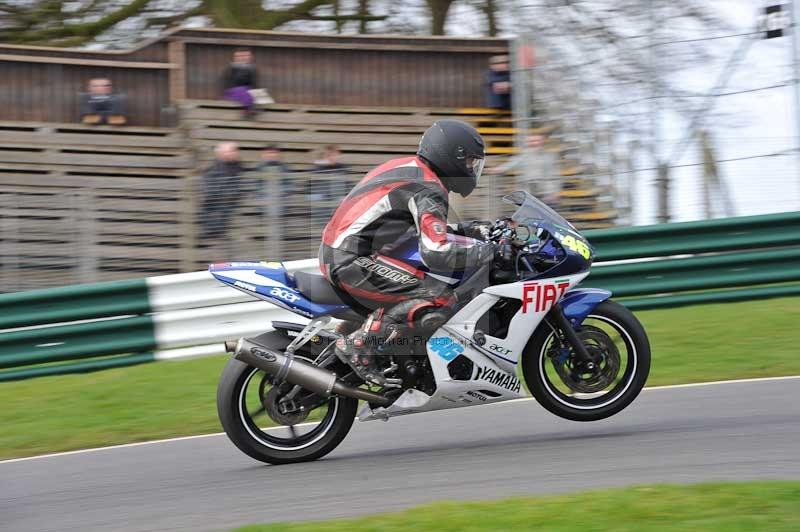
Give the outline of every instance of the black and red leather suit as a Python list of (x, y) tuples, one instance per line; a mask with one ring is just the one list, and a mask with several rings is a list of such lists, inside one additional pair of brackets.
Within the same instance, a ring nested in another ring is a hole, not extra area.
[(472, 266), (491, 258), (493, 248), (478, 240), (463, 239), (458, 245), (447, 238), (448, 191), (423, 158), (417, 156), (391, 160), (368, 173), (353, 189), (338, 208), (324, 230), (319, 258), (322, 271), (329, 281), (352, 297), (354, 306), (369, 310), (386, 309), (386, 318), (395, 323), (404, 323), (412, 329), (422, 310), (451, 309), (456, 301), (453, 291), (448, 284), (406, 263), (381, 253), (410, 232), (418, 238), (421, 259), (426, 266), (435, 272), (450, 272)]

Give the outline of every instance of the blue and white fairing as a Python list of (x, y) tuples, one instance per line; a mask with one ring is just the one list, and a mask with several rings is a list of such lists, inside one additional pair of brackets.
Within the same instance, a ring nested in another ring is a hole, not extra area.
[(294, 280), (280, 262), (232, 262), (209, 265), (209, 272), (218, 280), (232, 287), (274, 304), (287, 310), (309, 318), (327, 315), (349, 309), (347, 305), (330, 305), (316, 303), (310, 300), (299, 291)]

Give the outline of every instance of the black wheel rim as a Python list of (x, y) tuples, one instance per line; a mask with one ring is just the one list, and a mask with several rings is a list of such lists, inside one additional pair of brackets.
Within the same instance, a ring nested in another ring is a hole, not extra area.
[(301, 450), (315, 444), (330, 431), (340, 406), (338, 397), (333, 397), (310, 411), (300, 423), (284, 425), (275, 422), (271, 419), (264, 400), (273, 388), (271, 376), (256, 368), (252, 368), (244, 376), (238, 403), (239, 416), (245, 428), (252, 437), (260, 443), (273, 449), (287, 451)]
[(585, 410), (590, 410), (602, 408), (614, 402), (628, 390), (633, 382), (638, 365), (636, 350), (631, 337), (624, 327), (609, 317), (596, 315), (590, 315), (576, 332), (584, 341), (595, 367), (590, 369), (575, 362), (571, 348), (565, 348), (560, 346), (555, 333), (551, 332), (545, 340), (541, 348), (539, 364), (540, 376), (545, 389), (555, 400), (569, 407)]

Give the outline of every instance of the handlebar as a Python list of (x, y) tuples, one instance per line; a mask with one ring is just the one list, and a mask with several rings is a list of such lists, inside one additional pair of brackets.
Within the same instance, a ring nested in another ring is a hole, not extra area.
[(501, 218), (494, 222), (490, 237), (490, 240), (498, 244), (503, 244), (505, 240), (510, 240), (516, 238), (516, 226), (510, 218)]

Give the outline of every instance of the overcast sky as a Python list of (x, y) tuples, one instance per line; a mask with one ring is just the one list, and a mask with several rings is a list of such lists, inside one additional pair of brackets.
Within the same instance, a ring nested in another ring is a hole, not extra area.
[[(755, 41), (722, 92), (733, 92), (786, 83), (785, 87), (717, 98), (715, 106), (720, 115), (713, 128), (719, 160), (732, 159), (791, 150), (798, 146), (794, 95), (791, 35), (779, 38)], [(732, 194), (737, 214), (756, 214), (800, 209), (800, 185), (798, 153), (787, 155), (721, 163), (722, 176)], [(695, 219), (701, 216), (699, 192), (701, 185), (697, 168), (673, 169), (676, 182), (673, 211), (677, 219)], [(709, 91), (717, 80), (726, 62), (745, 37), (736, 37), (715, 42), (719, 58), (713, 66), (687, 72), (684, 78), (687, 86)], [(746, 32), (754, 26), (760, 3), (745, 0), (718, 0), (713, 3), (718, 5), (736, 29), (733, 33)], [(666, 139), (679, 140), (685, 132), (681, 124), (666, 117), (663, 134)], [(699, 160), (697, 153), (688, 152), (677, 164), (693, 163)], [(666, 156), (672, 151), (668, 141), (662, 154)], [(638, 220), (647, 221), (647, 212), (640, 212)]]

